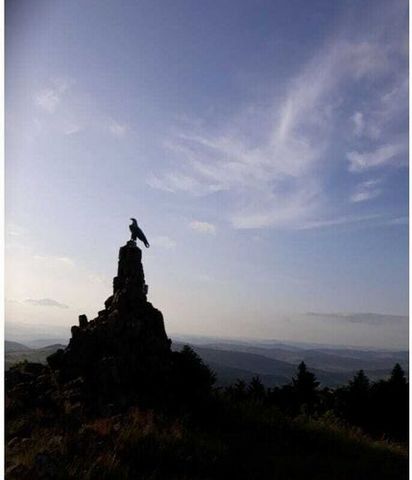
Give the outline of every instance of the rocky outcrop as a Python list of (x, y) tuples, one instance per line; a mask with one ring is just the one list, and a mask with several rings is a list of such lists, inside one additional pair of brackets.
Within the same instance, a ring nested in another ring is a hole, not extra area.
[(117, 275), (113, 281), (113, 294), (105, 301), (105, 308), (98, 313), (97, 317), (89, 321), (85, 315), (80, 315), (78, 325), (71, 327), (71, 338), (67, 348), (58, 350), (47, 358), (48, 366), (37, 364), (21, 364), (11, 368), (6, 374), (6, 397), (8, 404), (8, 411), (17, 417), (23, 412), (45, 407), (49, 412), (70, 417), (72, 423), (87, 415), (111, 415), (133, 405), (145, 407), (180, 408), (189, 403), (197, 402), (206, 397), (214, 381), (214, 375), (188, 346), (180, 352), (172, 352), (171, 343), (166, 334), (162, 313), (147, 301), (147, 290), (142, 263), (142, 253), (134, 241), (129, 241), (120, 248)]
[(89, 321), (85, 315), (80, 315), (79, 324), (71, 328), (71, 337), (68, 347), (59, 350), (47, 359), (51, 369), (55, 372), (60, 383), (65, 383), (82, 376), (86, 388), (104, 397), (110, 397), (116, 394), (121, 395), (146, 391), (149, 384), (153, 384), (154, 379), (166, 376), (171, 363), (171, 343), (166, 334), (162, 313), (147, 301), (147, 290), (142, 263), (142, 253), (134, 241), (128, 241), (126, 245), (120, 248), (117, 276), (113, 279), (113, 294), (105, 301), (105, 309), (99, 312), (97, 317)]

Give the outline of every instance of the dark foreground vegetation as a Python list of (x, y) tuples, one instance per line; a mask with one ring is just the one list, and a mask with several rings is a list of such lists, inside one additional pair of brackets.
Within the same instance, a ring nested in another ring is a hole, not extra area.
[(403, 443), (408, 441), (409, 420), (408, 422), (409, 402), (408, 385), (404, 372), (398, 363), (394, 366), (389, 379), (371, 382), (361, 369), (348, 384), (334, 389), (326, 388), (320, 389), (319, 384), (314, 374), (307, 370), (305, 363), (301, 361), (296, 375), (289, 384), (267, 390), (257, 376), (247, 386), (242, 380), (225, 390), (232, 399), (252, 399), (260, 402), (265, 405), (274, 405), (290, 416), (295, 417), (300, 414), (316, 417), (331, 415), (350, 425), (359, 427), (375, 439), (387, 439)]
[[(107, 411), (91, 412), (69, 402), (51, 402), (42, 406), (37, 402), (6, 400), (6, 435), (7, 479), (218, 479), (222, 478), (257, 479), (404, 479), (408, 478), (407, 447), (408, 388), (402, 370), (396, 365), (389, 380), (371, 384), (361, 370), (349, 385), (335, 390), (319, 389), (315, 376), (301, 363), (296, 375), (288, 385), (267, 390), (256, 377), (248, 385), (241, 381), (226, 389), (212, 389), (214, 375), (188, 346), (178, 356), (179, 372), (163, 396), (157, 389), (153, 389), (153, 398), (146, 396), (142, 405), (130, 405), (118, 409), (113, 405)], [(22, 364), (10, 370), (24, 372), (29, 376), (34, 364)]]

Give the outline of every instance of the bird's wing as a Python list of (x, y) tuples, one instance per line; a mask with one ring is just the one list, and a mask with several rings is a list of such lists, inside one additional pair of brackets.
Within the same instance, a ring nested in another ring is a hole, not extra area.
[(138, 227), (139, 237), (144, 243), (148, 243), (147, 239), (145, 235), (142, 230)]

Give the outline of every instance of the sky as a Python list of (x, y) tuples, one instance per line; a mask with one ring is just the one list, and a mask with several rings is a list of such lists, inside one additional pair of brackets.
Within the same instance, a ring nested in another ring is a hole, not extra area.
[(152, 247), (142, 253), (150, 301), (163, 311), (168, 335), (184, 334), (287, 340), (406, 349), (408, 337), (408, 1), (252, 0), (191, 1), (127, 0), (6, 0), (5, 60), (6, 168), (6, 338), (15, 339), (24, 331), (28, 335), (65, 335), (83, 312), (93, 319), (111, 293), (119, 247), (129, 239), (129, 217), (137, 218)]

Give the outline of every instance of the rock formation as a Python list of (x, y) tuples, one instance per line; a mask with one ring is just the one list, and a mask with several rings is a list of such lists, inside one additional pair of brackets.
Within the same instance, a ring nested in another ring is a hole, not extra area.
[(142, 263), (142, 252), (131, 239), (126, 245), (120, 248), (117, 275), (113, 280), (113, 295), (106, 300), (104, 310), (100, 311), (95, 319), (89, 321), (85, 315), (79, 315), (79, 325), (71, 328), (71, 339), (66, 349), (60, 350), (48, 357), (49, 366), (56, 374), (59, 382), (65, 383), (80, 377), (91, 391), (105, 399), (139, 393), (153, 387), (154, 383), (161, 384), (161, 379), (166, 376), (171, 364), (172, 353), (170, 348), (171, 342), (166, 335), (162, 313), (147, 302), (147, 290)]
[(197, 403), (207, 396), (214, 381), (214, 375), (195, 353), (187, 346), (180, 352), (173, 352), (165, 330), (162, 313), (147, 302), (147, 292), (142, 263), (142, 252), (131, 239), (120, 248), (117, 275), (113, 281), (113, 294), (106, 300), (104, 310), (100, 311), (97, 317), (89, 321), (85, 315), (80, 315), (78, 325), (71, 327), (71, 338), (67, 348), (58, 350), (47, 358), (48, 366), (26, 363), (16, 365), (6, 372), (6, 397), (8, 404), (8, 414), (15, 417), (40, 408), (61, 415), (77, 419), (95, 415), (111, 415), (134, 405), (152, 408), (181, 408), (190, 403)]

